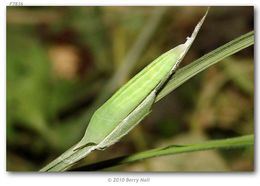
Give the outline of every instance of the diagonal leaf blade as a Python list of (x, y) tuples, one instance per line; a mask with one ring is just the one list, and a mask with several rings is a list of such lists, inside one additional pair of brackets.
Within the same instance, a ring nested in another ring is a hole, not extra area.
[(158, 95), (156, 99), (156, 102), (163, 98), (164, 97), (172, 91), (197, 74), (215, 64), (219, 62), (225, 58), (254, 44), (254, 31), (251, 31), (235, 39), (216, 49), (205, 55), (188, 65), (178, 70), (167, 84), (161, 91)]
[(213, 140), (202, 143), (187, 145), (181, 145), (183, 146), (177, 145), (173, 145), (165, 147), (153, 149), (137, 153), (128, 156), (124, 156), (112, 159), (107, 160), (92, 164), (76, 168), (72, 171), (91, 171), (103, 169), (124, 164), (136, 162), (145, 159), (169, 155), (173, 155), (178, 154), (190, 152), (201, 151), (209, 150), (214, 149), (226, 149), (243, 147), (250, 146), (254, 144), (254, 135), (246, 135), (244, 136), (231, 138), (227, 139)]

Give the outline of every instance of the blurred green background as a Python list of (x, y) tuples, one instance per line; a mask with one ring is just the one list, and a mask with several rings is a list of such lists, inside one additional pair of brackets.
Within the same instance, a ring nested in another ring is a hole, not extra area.
[[(36, 171), (56, 157), (78, 141), (83, 135), (89, 120), (95, 109), (103, 103), (111, 93), (159, 55), (179, 44), (184, 42), (206, 10), (206, 7), (7, 7), (7, 171)], [(193, 78), (167, 96), (153, 107), (153, 112), (132, 131), (119, 142), (104, 151), (96, 151), (83, 160), (82, 164), (91, 163), (111, 158), (172, 144), (185, 144), (249, 134), (254, 132), (254, 74), (253, 47), (250, 47), (226, 59)], [(254, 171), (254, 154), (253, 147), (242, 149), (198, 152), (155, 158), (132, 164), (106, 169), (117, 171)], [(233, 39), (254, 29), (254, 7), (212, 7), (198, 36), (181, 65), (184, 66), (203, 55)]]

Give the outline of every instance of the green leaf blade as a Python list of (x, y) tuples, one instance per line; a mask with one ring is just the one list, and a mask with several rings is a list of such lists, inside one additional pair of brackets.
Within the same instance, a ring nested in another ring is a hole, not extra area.
[(156, 157), (172, 155), (191, 152), (202, 151), (216, 149), (227, 149), (240, 148), (254, 145), (254, 135), (246, 135), (244, 136), (236, 137), (232, 138), (215, 140), (211, 140), (206, 142), (196, 144), (184, 145), (173, 145), (165, 147), (159, 148), (157, 148), (133, 154), (128, 156), (124, 156), (108, 160), (103, 161), (96, 163), (84, 166), (82, 166), (73, 170), (74, 171), (89, 171), (98, 170), (102, 169), (135, 162), (142, 160)]
[(164, 97), (172, 91), (197, 74), (215, 64), (219, 62), (225, 58), (254, 44), (254, 31), (251, 31), (235, 39), (220, 47), (205, 55), (188, 65), (178, 70), (168, 83), (162, 90), (159, 94), (156, 99), (156, 102), (163, 98)]

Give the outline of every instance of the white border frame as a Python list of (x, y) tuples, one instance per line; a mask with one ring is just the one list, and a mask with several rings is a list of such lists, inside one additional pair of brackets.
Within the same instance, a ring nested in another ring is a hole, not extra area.
[[(130, 184), (128, 183), (112, 183), (107, 180), (110, 178), (114, 178), (118, 177), (122, 178), (144, 178), (149, 177), (151, 182), (138, 184), (152, 184), (156, 185), (160, 184), (181, 186), (188, 185), (190, 186), (195, 184), (200, 186), (205, 185), (215, 186), (226, 185), (244, 186), (246, 185), (251, 186), (260, 184), (259, 173), (258, 171), (259, 163), (256, 156), (259, 155), (258, 140), (255, 141), (255, 173), (110, 173), (60, 173), (50, 174), (28, 173), (12, 173), (6, 172), (6, 92), (6, 14), (6, 6), (12, 1), (0, 1), (1, 23), (0, 31), (1, 51), (1, 64), (0, 69), (1, 79), (0, 77), (1, 93), (0, 99), (1, 105), (1, 129), (2, 137), (0, 148), (0, 157), (1, 170), (0, 185), (24, 185), (28, 186), (37, 184), (38, 185), (62, 185), (67, 186), (84, 184), (85, 185), (98, 184), (107, 185)], [(74, 0), (69, 0), (65, 2), (58, 0), (53, 1), (49, 0), (42, 1), (22, 0), (17, 2), (23, 2), (24, 6), (34, 5), (37, 6), (45, 5), (58, 6), (78, 6), (109, 5), (113, 6), (117, 5), (124, 6), (128, 5), (135, 6), (147, 5), (158, 6), (165, 6), (169, 5), (174, 6), (180, 6), (184, 5), (188, 6), (216, 5), (231, 6), (255, 6), (255, 31), (258, 31), (258, 4), (260, 1), (254, 0), (247, 0), (243, 1), (239, 0), (234, 1), (219, 0), (215, 2), (210, 2), (205, 0), (201, 1), (189, 0), (176, 1), (164, 0), (152, 0), (146, 1), (142, 0), (127, 0), (123, 1), (113, 0), (90, 0), (86, 1)], [(259, 134), (258, 119), (259, 112), (258, 108), (259, 102), (257, 95), (259, 92), (259, 88), (258, 84), (259, 76), (257, 72), (259, 72), (259, 65), (257, 65), (258, 53), (258, 48), (256, 44), (255, 51), (255, 130), (255, 134)], [(256, 43), (258, 43), (258, 39), (256, 36)]]

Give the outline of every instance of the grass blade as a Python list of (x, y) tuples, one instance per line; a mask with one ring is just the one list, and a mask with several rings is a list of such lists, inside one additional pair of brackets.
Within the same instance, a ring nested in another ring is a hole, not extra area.
[(173, 145), (161, 148), (158, 148), (138, 153), (127, 156), (124, 156), (104, 161), (84, 166), (77, 168), (71, 171), (91, 171), (98, 170), (110, 167), (136, 162), (145, 159), (157, 157), (162, 156), (178, 154), (190, 152), (201, 151), (215, 149), (224, 149), (239, 148), (248, 146), (252, 146), (254, 143), (254, 135), (244, 135), (246, 136), (237, 137), (226, 139), (217, 140), (213, 140), (202, 143), (187, 145), (179, 146), (181, 145)]
[(188, 80), (197, 74), (227, 57), (237, 52), (254, 44), (254, 31), (252, 31), (239, 37), (216, 49), (209, 53), (205, 55), (188, 65), (178, 70), (172, 78), (157, 96), (156, 101), (158, 101), (175, 89)]

